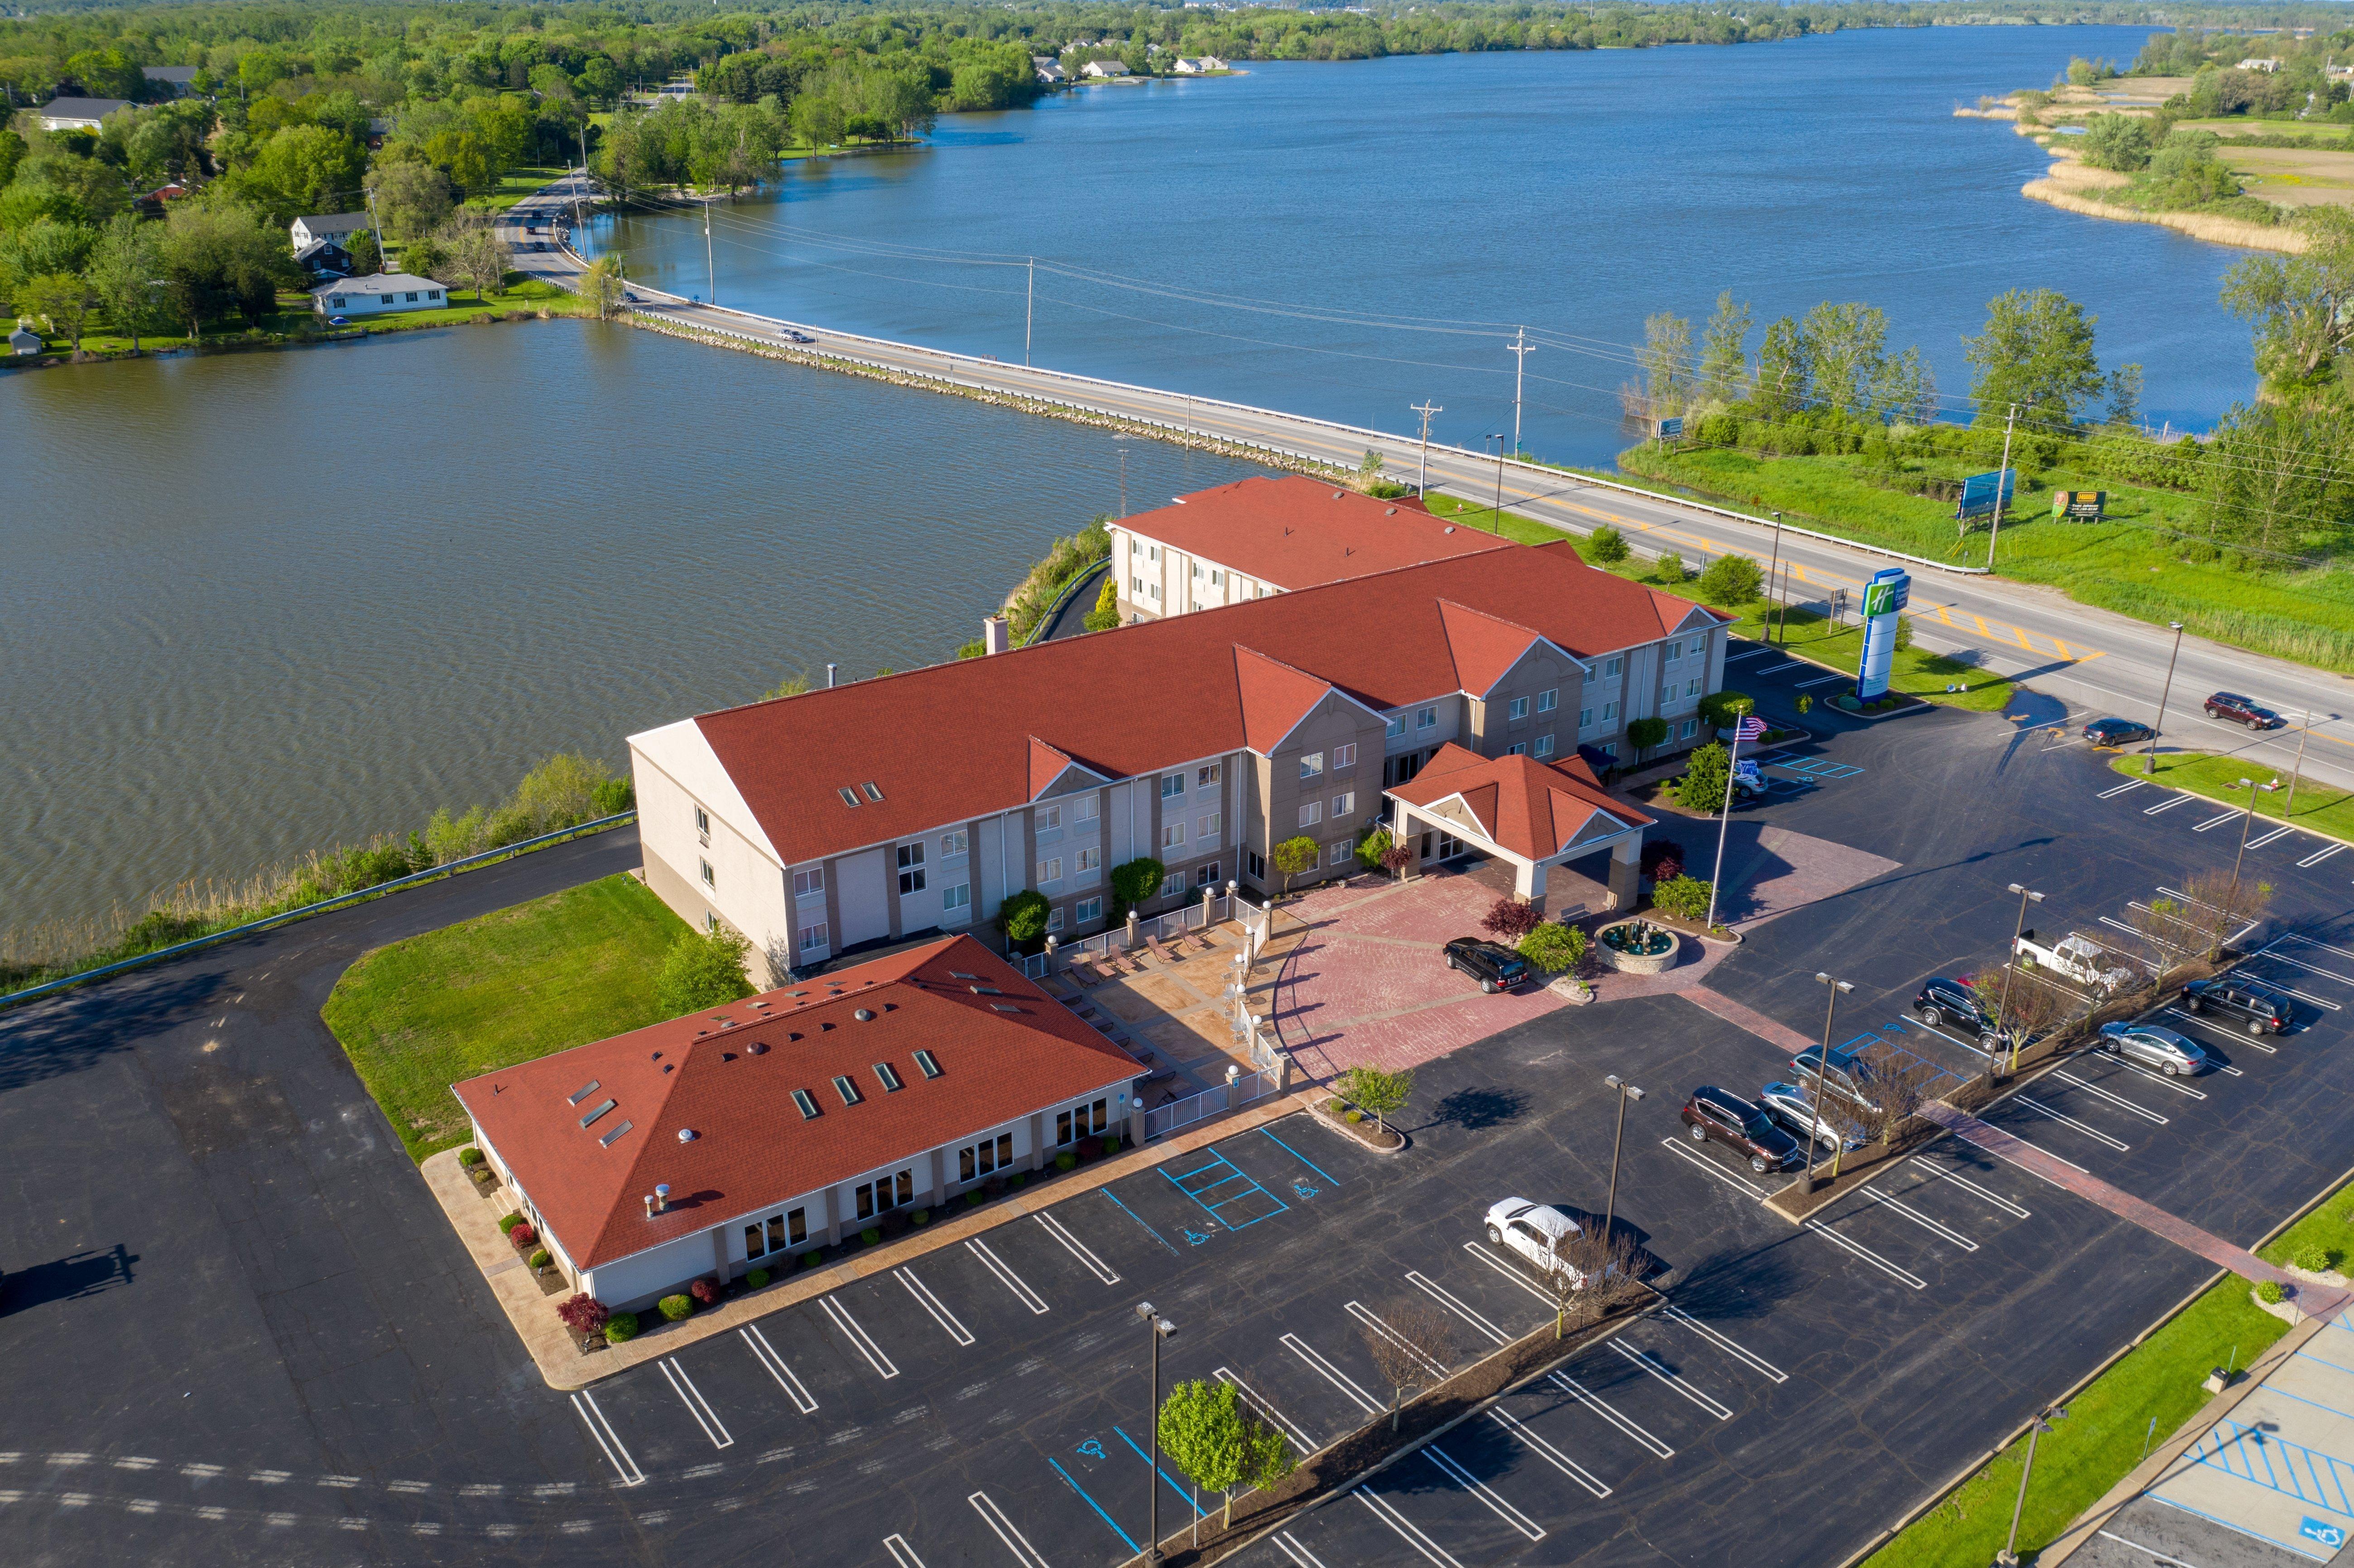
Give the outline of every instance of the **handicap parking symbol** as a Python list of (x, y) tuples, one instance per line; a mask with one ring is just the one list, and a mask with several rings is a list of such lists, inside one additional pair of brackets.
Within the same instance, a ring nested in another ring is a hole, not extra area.
[(1100, 1441), (1096, 1439), (1089, 1439), (1076, 1446), (1076, 1452), (1084, 1457), (1101, 1459), (1106, 1457), (1106, 1452)]
[(2328, 1547), (2336, 1548), (2344, 1546), (2347, 1537), (2345, 1529), (2306, 1516), (2302, 1519), (2299, 1532), (2301, 1536)]
[(1203, 1245), (1212, 1238), (1210, 1234), (1196, 1232), (1189, 1228), (1182, 1232), (1190, 1245), (1196, 1246)]
[(1320, 1190), (1302, 1180), (1295, 1180), (1292, 1183), (1296, 1195), (1304, 1200), (1316, 1196)]

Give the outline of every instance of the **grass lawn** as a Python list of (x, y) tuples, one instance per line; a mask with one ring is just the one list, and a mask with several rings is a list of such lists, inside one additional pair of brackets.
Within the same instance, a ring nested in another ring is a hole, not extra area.
[(376, 949), (355, 961), (337, 983), (322, 1013), (414, 1160), (466, 1141), (470, 1123), (448, 1086), (471, 1076), (661, 1021), (653, 993), (660, 963), (672, 940), (690, 928), (626, 873)]
[[(482, 314), (521, 311), (569, 314), (586, 313), (588, 307), (574, 294), (555, 286), (510, 272), (506, 287), (480, 299), (471, 289), (453, 290), (451, 298), (457, 302), (440, 310), (408, 312), (388, 316), (354, 318), (354, 324), (378, 333), (447, 326), (466, 323)], [(208, 323), (201, 343), (207, 346), (254, 341), (276, 342), (295, 338), (304, 331), (332, 331), (312, 312), (307, 295), (281, 294), (277, 313), (264, 316), (258, 334), (249, 333), (242, 317)], [(126, 354), (132, 349), (131, 339), (101, 333), (84, 335), (83, 351), (100, 355)], [(142, 337), (139, 346), (148, 354), (180, 349), (190, 341), (185, 334), (150, 335)], [(71, 350), (69, 339), (53, 335), (45, 340), (45, 352), (62, 355)]]
[[(2298, 826), (2354, 842), (2354, 795), (2303, 779), (2296, 783), (2294, 819), (2283, 817), (2288, 802), (2289, 774), (2266, 764), (2255, 764), (2230, 755), (2159, 752), (2153, 781), (2236, 807), (2245, 807), (2251, 791), (2236, 788), (2237, 781), (2245, 777), (2259, 786), (2277, 782), (2278, 789), (2255, 789), (2255, 815), (2279, 820), (2291, 820)], [(2145, 757), (2137, 750), (2117, 756), (2110, 764), (2115, 771), (2137, 779), (2144, 778)]]

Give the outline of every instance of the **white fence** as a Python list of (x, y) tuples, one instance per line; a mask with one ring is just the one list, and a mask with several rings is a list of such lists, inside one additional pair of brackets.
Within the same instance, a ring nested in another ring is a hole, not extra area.
[(1226, 1090), (1220, 1086), (1149, 1110), (1147, 1114), (1147, 1138), (1158, 1137), (1222, 1113), (1226, 1109)]

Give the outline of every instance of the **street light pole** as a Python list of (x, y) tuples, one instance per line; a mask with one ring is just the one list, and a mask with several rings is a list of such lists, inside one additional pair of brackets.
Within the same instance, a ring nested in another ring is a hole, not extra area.
[(1728, 776), (1720, 819), (1720, 839), (1712, 876), (1710, 901), (1704, 930), (1714, 931), (1718, 895), (1737, 763), (1738, 747), (1747, 726), (1752, 722), (1748, 714), (1734, 716), (1732, 743), (1727, 755)]
[[(1837, 1001), (1840, 993), (1852, 991), (1853, 984), (1819, 971), (1814, 978), (1829, 988), (1820, 1057), (1815, 1067), (1816, 1086), (1815, 1108), (1817, 1119), (1820, 1121), (1826, 1096), (1828, 1055)], [(1808, 1190), (1811, 1192), (1818, 1179), (1812, 1152), (1813, 1140), (1810, 1135), (1808, 1171)], [(1832, 1174), (1835, 1179), (1843, 1141), (1834, 1131)]]
[(2016, 1552), (2016, 1541), (2025, 1497), (2033, 1465), (2037, 1441), (2041, 1434), (2052, 1429), (2049, 1423), (2065, 1417), (2067, 1411), (2065, 1407), (2052, 1407), (2031, 1418), (2028, 1450), (2006, 1546), (1996, 1557), (1997, 1568), (2017, 1568), (2020, 1560)]
[(2145, 776), (2154, 775), (2155, 749), (2158, 728), (2162, 727), (2166, 708), (2170, 694), (2170, 683), (2179, 649), (2183, 630), (2183, 623), (2168, 622), (2175, 634), (2158, 709), (2157, 724), (2153, 728), (2146, 755)]
[(1640, 1101), (1644, 1097), (1644, 1090), (1623, 1081), (1617, 1075), (1606, 1075), (1605, 1082), (1617, 1096), (1618, 1103), (1608, 1195), (1606, 1207), (1606, 1220), (1602, 1239), (1606, 1243), (1613, 1233), (1615, 1221), (1615, 1196), (1626, 1107), (1629, 1100)]
[(2255, 789), (2252, 779), (2243, 778), (2239, 780), (2239, 786), (2249, 792), (2238, 852), (2235, 858), (2230, 893), (2227, 896), (2225, 914), (2228, 918), (2232, 917), (2237, 906), (2236, 900), (2237, 888), (2253, 811)]
[(1150, 1339), (1150, 1404), (1148, 1416), (1150, 1426), (1150, 1453), (1148, 1458), (1149, 1533), (1142, 1558), (1148, 1565), (1161, 1563), (1158, 1525), (1158, 1484), (1160, 1478), (1158, 1460), (1159, 1358), (1161, 1341), (1176, 1331), (1174, 1323), (1158, 1314), (1151, 1302), (1140, 1302), (1135, 1309), (1137, 1318), (1148, 1328)]
[[(1999, 1026), (2009, 1036), (2009, 1071), (2015, 1074), (2020, 1042), (2009, 1026), (2007, 1011), (2008, 994), (2016, 965), (2019, 940), (2023, 933), (2025, 914), (2029, 902), (2041, 903), (2046, 895), (2042, 892), (2029, 890), (2022, 885), (2013, 882), (2007, 890), (2020, 896), (2020, 913), (2015, 927), (2013, 946), (2006, 959), (2003, 991), (1997, 1010)], [(1999, 1037), (1997, 1053), (1989, 1055), (1989, 1076), (2002, 1043)]]
[[(1774, 536), (1772, 556), (1766, 587), (1769, 594), (1773, 593), (1776, 575), (1778, 570), (1779, 547), (1782, 527), (1782, 513), (1777, 510), (1772, 514), (1774, 524)], [(1769, 625), (1766, 641), (1770, 644), (1776, 641)], [(1787, 602), (1787, 588), (1782, 596)]]

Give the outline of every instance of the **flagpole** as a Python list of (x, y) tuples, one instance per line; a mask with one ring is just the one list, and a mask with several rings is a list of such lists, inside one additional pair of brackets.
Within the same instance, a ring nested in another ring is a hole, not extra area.
[(1750, 715), (1740, 715), (1733, 729), (1733, 739), (1728, 754), (1728, 775), (1723, 809), (1720, 818), (1720, 836), (1711, 884), (1711, 900), (1704, 929), (1712, 931), (1716, 925), (1715, 915), (1733, 791), (1738, 747), (1744, 730), (1751, 721)]

